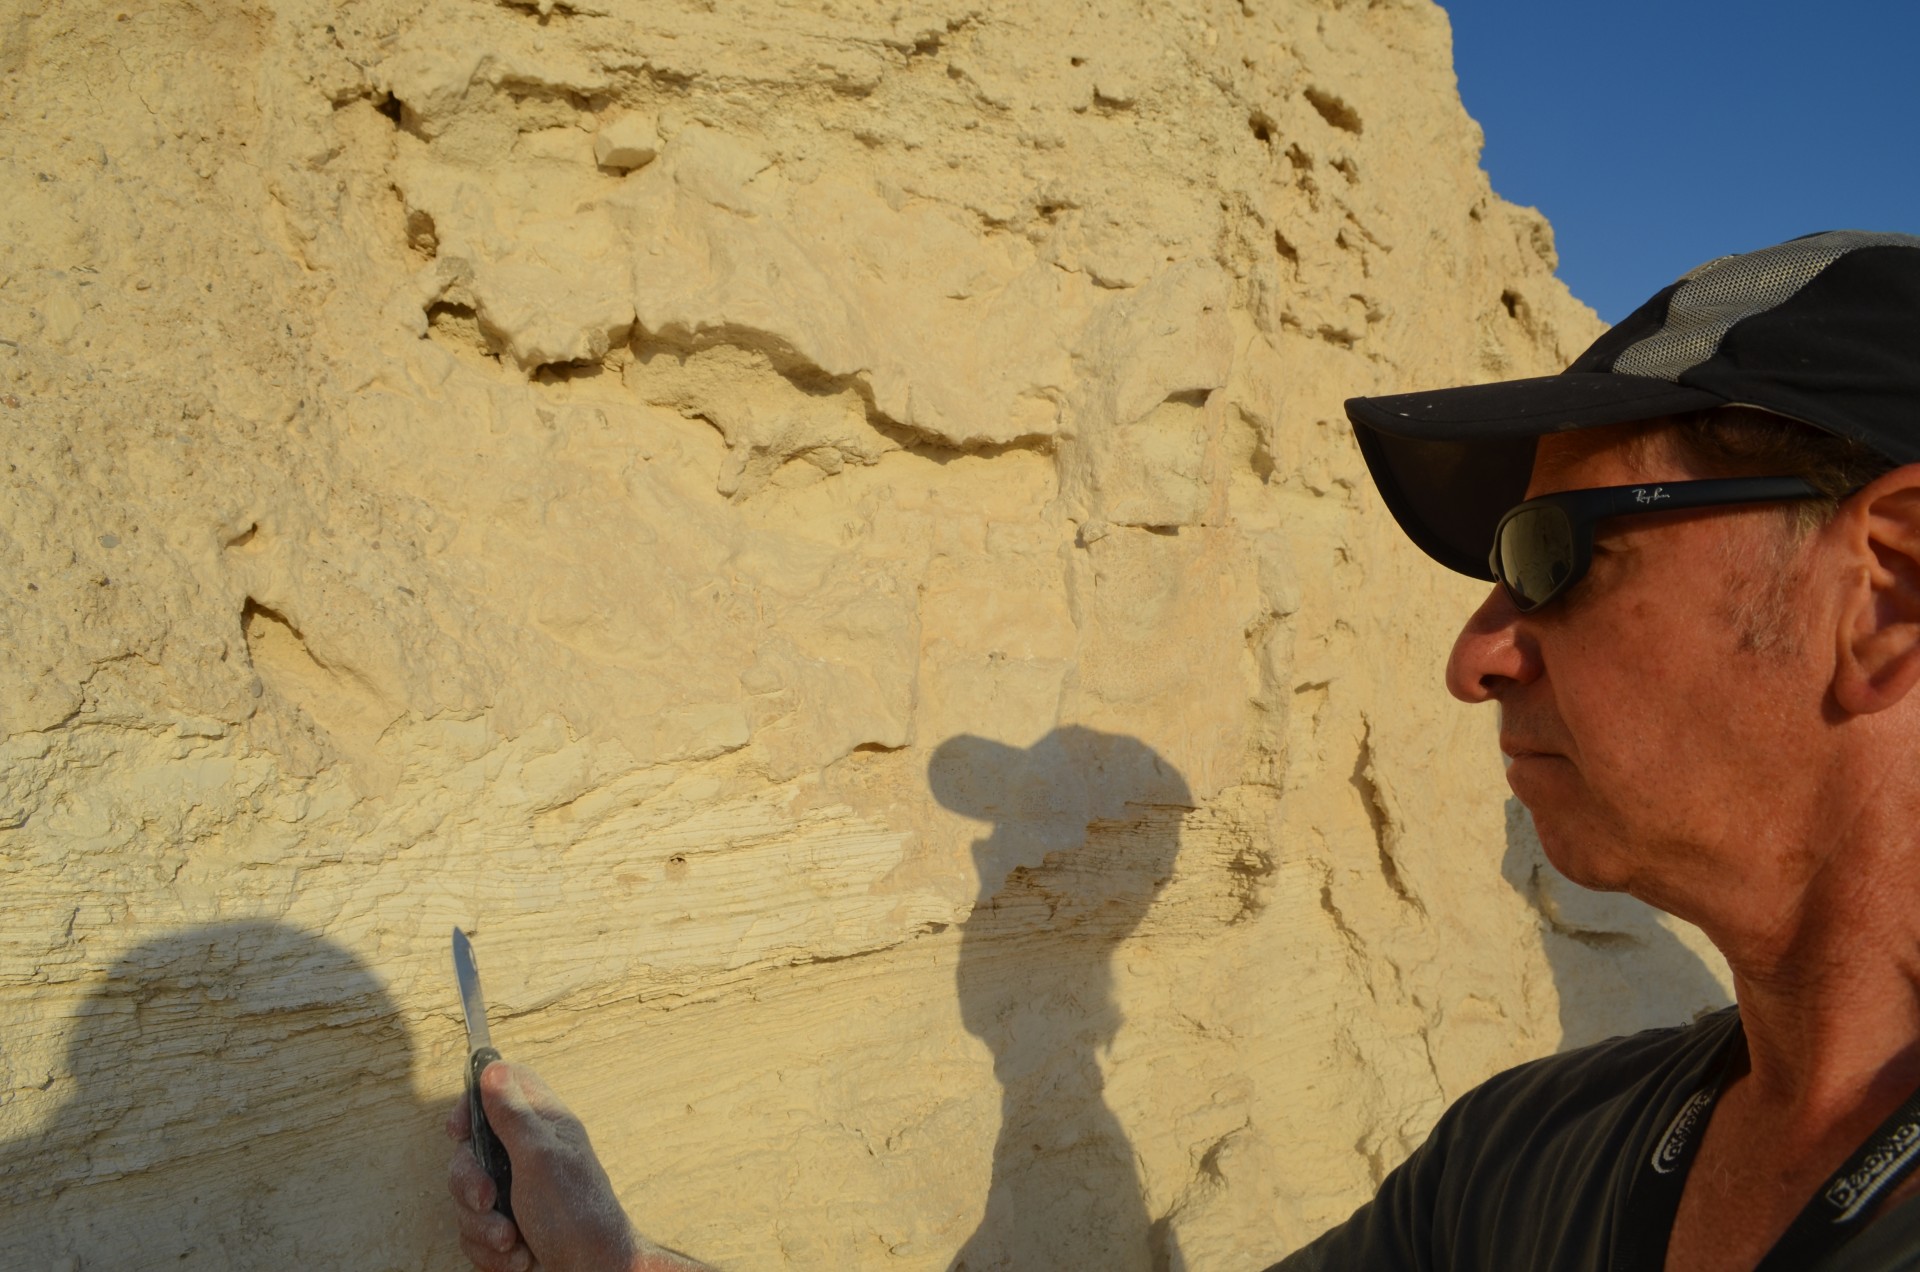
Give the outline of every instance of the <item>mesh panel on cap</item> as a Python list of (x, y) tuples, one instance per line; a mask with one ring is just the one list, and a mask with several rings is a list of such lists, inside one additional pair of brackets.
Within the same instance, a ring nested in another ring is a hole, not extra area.
[(1673, 294), (1662, 329), (1627, 347), (1613, 362), (1611, 371), (1677, 382), (1681, 374), (1712, 357), (1729, 330), (1739, 321), (1784, 303), (1842, 256), (1856, 249), (1875, 246), (1920, 247), (1920, 239), (1907, 234), (1835, 230), (1741, 255), (1720, 258), (1692, 271)]

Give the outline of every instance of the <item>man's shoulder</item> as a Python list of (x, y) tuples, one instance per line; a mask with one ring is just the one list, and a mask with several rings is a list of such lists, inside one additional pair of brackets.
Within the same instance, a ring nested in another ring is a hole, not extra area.
[(1688, 1024), (1655, 1028), (1615, 1037), (1516, 1065), (1491, 1077), (1462, 1096), (1448, 1111), (1448, 1118), (1459, 1114), (1477, 1120), (1491, 1105), (1510, 1110), (1541, 1105), (1582, 1104), (1631, 1094), (1680, 1072), (1706, 1071), (1739, 1027), (1737, 1008), (1730, 1007), (1705, 1014)]
[(1514, 1066), (1484, 1081), (1450, 1105), (1425, 1143), (1386, 1180), (1376, 1197), (1352, 1217), (1269, 1272), (1303, 1272), (1460, 1267), (1604, 1267), (1626, 1182), (1690, 1098), (1710, 1080), (1739, 1022), (1731, 1007), (1683, 1025), (1618, 1037)]
[(1470, 1209), (1474, 1199), (1510, 1189), (1529, 1191), (1543, 1187), (1542, 1171), (1578, 1192), (1607, 1191), (1619, 1182), (1628, 1162), (1638, 1162), (1702, 1088), (1710, 1085), (1740, 1022), (1731, 1007), (1686, 1024), (1617, 1037), (1518, 1065), (1493, 1076), (1455, 1101), (1443, 1114), (1425, 1145), (1438, 1193)]

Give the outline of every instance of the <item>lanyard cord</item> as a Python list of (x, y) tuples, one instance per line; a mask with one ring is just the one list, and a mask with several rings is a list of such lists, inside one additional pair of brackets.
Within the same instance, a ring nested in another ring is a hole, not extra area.
[(1809, 1202), (1754, 1272), (1786, 1272), (1806, 1268), (1859, 1233), (1880, 1197), (1920, 1165), (1920, 1089), (1877, 1128)]
[[(1802, 1272), (1859, 1234), (1880, 1199), (1920, 1165), (1920, 1090), (1916, 1090), (1896, 1111), (1879, 1125), (1817, 1192), (1757, 1266), (1754, 1272)], [(1655, 1270), (1663, 1266), (1665, 1249), (1684, 1183), (1697, 1152), (1708, 1117), (1736, 1063), (1745, 1053), (1744, 1036), (1736, 1025), (1712, 1080), (1683, 1101), (1637, 1175), (1626, 1209), (1635, 1218), (1614, 1268)]]

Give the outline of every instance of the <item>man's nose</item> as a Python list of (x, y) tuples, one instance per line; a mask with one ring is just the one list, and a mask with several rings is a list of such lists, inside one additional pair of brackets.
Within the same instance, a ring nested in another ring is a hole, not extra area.
[(1496, 699), (1508, 688), (1533, 682), (1541, 673), (1540, 655), (1531, 635), (1519, 630), (1519, 614), (1502, 588), (1496, 585), (1475, 612), (1470, 616), (1455, 641), (1446, 669), (1446, 685), (1452, 695), (1463, 702), (1478, 703)]

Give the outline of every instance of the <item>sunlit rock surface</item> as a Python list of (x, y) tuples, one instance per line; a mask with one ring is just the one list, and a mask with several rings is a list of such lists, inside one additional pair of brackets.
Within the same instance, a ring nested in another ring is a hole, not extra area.
[(0, 482), (0, 1265), (30, 1269), (455, 1269), (439, 1121), (464, 1067), (448, 930), (474, 933), (503, 1051), (538, 1065), (584, 1115), (644, 1230), (732, 1268), (1258, 1269), (1350, 1211), (1459, 1093), (1500, 1066), (1611, 1032), (1686, 1018), (1724, 993), (1694, 934), (1557, 880), (1506, 797), (1490, 717), (1446, 702), (1438, 672), (1476, 585), (1444, 575), (1403, 542), (1368, 484), (1339, 409), (1348, 394), (1556, 370), (1598, 327), (1555, 279), (1546, 223), (1490, 194), (1433, 4), (780, 3), (583, 0), (147, 5), (71, 1), (0, 25)]

